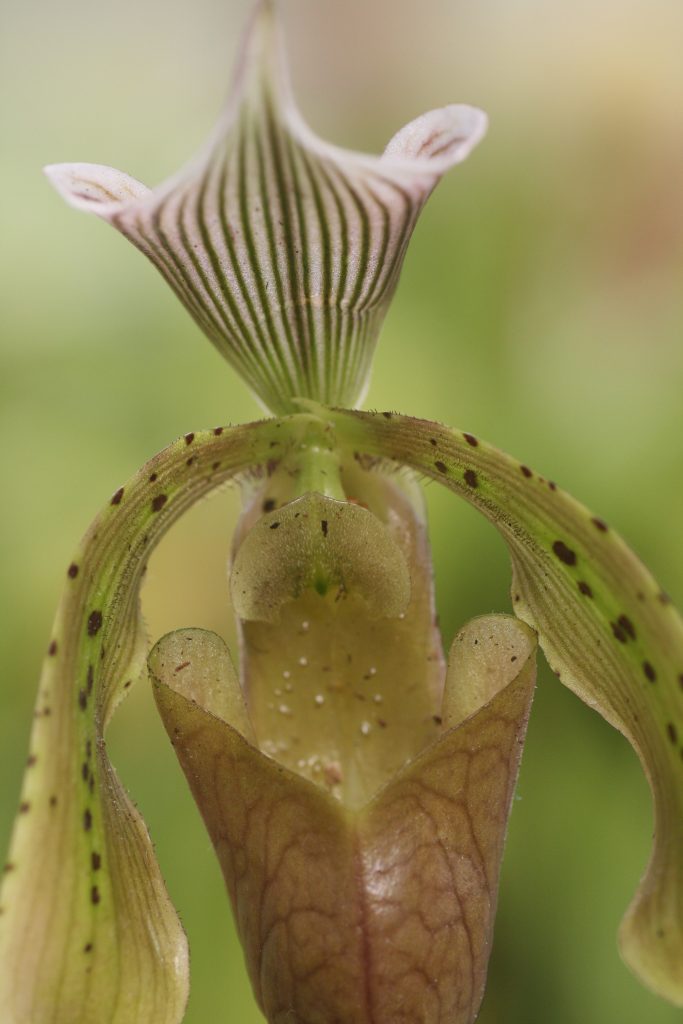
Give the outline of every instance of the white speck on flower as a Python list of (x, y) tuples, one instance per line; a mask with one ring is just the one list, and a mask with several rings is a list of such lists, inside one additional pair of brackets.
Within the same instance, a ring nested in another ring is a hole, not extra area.
[(371, 724), (367, 721), (363, 721), (360, 726), (360, 731), (363, 736), (369, 735), (371, 731)]
[(288, 679), (291, 677), (291, 673), (289, 670), (285, 670), (282, 674), (284, 679)]
[(301, 627), (302, 631), (306, 632), (310, 629), (310, 625), (309, 621), (303, 621), (301, 625)]
[(281, 715), (290, 715), (292, 714), (291, 710), (289, 706), (285, 704), (281, 704), (278, 709)]
[(305, 656), (301, 656), (298, 660), (300, 666), (305, 667), (308, 665), (308, 660)]
[(374, 703), (376, 704), (380, 704), (383, 702), (383, 698), (381, 694), (374, 694), (373, 698), (372, 698)]
[(377, 673), (377, 667), (373, 666), (369, 668), (369, 675), (374, 677)]
[(314, 701), (317, 707), (318, 706), (322, 706), (324, 703), (324, 696), (320, 694), (319, 694), (315, 696)]

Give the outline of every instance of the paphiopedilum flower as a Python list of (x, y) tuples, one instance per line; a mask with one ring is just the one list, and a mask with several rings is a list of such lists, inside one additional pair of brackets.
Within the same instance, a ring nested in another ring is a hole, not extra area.
[[(139, 614), (139, 589), (149, 553), (172, 523), (197, 500), (230, 479), (241, 484), (245, 507), (233, 541), (231, 592), (241, 631), (239, 681), (222, 640), (201, 630), (183, 630), (160, 640), (147, 659), (158, 707), (214, 843), (228, 886), (257, 1000), (270, 1021), (306, 1024), (468, 1024), (475, 1019), (484, 990), (504, 835), (533, 690), (536, 635), (559, 678), (626, 735), (640, 756), (652, 788), (657, 826), (651, 862), (621, 929), (622, 953), (655, 991), (683, 1005), (683, 774), (680, 690), (683, 680), (683, 624), (639, 560), (609, 528), (549, 481), (470, 434), (391, 413), (370, 414), (326, 407), (357, 402), (365, 385), (374, 344), (417, 213), (444, 169), (464, 156), (484, 130), (483, 114), (457, 106), (427, 115), (399, 133), (379, 160), (345, 153), (314, 138), (294, 111), (268, 5), (261, 4), (243, 50), (235, 97), (206, 154), (170, 184), (152, 192), (110, 169), (81, 164), (52, 167), (49, 174), (69, 200), (110, 220), (151, 257), (209, 336), (279, 419), (185, 434), (116, 490), (66, 570), (67, 579), (41, 679), (28, 767), (2, 893), (0, 924), (0, 1018), (9, 1024), (173, 1024), (182, 1020), (188, 989), (187, 943), (161, 878), (145, 826), (108, 761), (103, 735), (112, 714), (144, 668), (148, 647)], [(476, 619), (457, 635), (446, 667), (434, 610), (431, 558), (418, 483), (417, 476), (438, 481), (479, 509), (504, 536), (513, 558), (513, 616)]]

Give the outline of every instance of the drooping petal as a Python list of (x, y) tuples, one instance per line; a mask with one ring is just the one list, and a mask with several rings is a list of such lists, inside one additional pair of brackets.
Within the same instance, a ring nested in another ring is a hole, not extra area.
[(332, 405), (355, 406), (366, 390), (375, 342), (396, 284), (413, 226), (432, 189), (448, 168), (463, 160), (485, 133), (486, 118), (478, 109), (453, 105), (424, 115), (396, 134), (381, 158), (365, 156), (324, 143), (305, 125), (294, 103), (271, 3), (260, 3), (244, 40), (231, 101), (205, 153), (179, 175), (148, 194), (137, 182), (108, 168), (84, 164), (52, 165), (47, 174), (71, 204), (92, 210), (121, 230), (157, 267), (205, 333), (271, 411), (292, 412), (294, 396), (311, 397)]
[(250, 466), (257, 471), (285, 440), (286, 429), (272, 422), (185, 436), (156, 457), (114, 496), (90, 529), (70, 566), (41, 680), (27, 768), (0, 899), (0, 1021), (7, 1024), (177, 1024), (183, 1017), (188, 985), (186, 940), (163, 884), (144, 822), (124, 791), (108, 759), (103, 736), (109, 719), (143, 668), (147, 647), (138, 607), (139, 588), (150, 551), (177, 517), (198, 498)]
[(493, 522), (508, 544), (512, 558), (514, 611), (538, 631), (540, 643), (560, 680), (624, 734), (640, 758), (652, 790), (655, 815), (654, 845), (648, 867), (620, 929), (620, 945), (625, 960), (649, 987), (678, 1005), (683, 1005), (683, 623), (680, 615), (643, 565), (615, 532), (553, 483), (473, 436), (432, 423), (398, 415), (329, 413), (340, 438), (359, 451), (403, 463), (436, 480), (468, 500)]
[[(481, 1001), (494, 917), (500, 857), (533, 688), (535, 640), (529, 629), (511, 618), (494, 616), (471, 624), (456, 640), (442, 714), (448, 719), (454, 694), (462, 684), (460, 662), (468, 674), (477, 659), (484, 663), (486, 702), (464, 721), (447, 730), (361, 810), (353, 814), (324, 790), (261, 753), (240, 730), (245, 717), (239, 687), (223, 642), (215, 636), (196, 629), (174, 633), (160, 641), (149, 659), (158, 707), (221, 861), (257, 1000), (271, 1024), (333, 1020), (351, 1024), (472, 1024)], [(225, 707), (233, 707), (236, 718), (225, 717)]]

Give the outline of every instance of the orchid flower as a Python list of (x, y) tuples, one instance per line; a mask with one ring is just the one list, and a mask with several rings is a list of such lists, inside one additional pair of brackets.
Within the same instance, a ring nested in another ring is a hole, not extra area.
[[(203, 817), (226, 881), (256, 998), (269, 1022), (470, 1024), (476, 1018), (484, 991), (504, 839), (534, 687), (537, 641), (560, 680), (628, 738), (641, 760), (654, 800), (655, 830), (651, 859), (620, 930), (621, 953), (646, 986), (683, 1007), (683, 625), (679, 614), (629, 548), (609, 527), (551, 482), (469, 433), (394, 413), (359, 412), (377, 339), (418, 214), (442, 175), (469, 154), (487, 128), (481, 111), (458, 105), (430, 112), (399, 131), (379, 158), (344, 151), (320, 140), (304, 124), (294, 105), (272, 2), (260, 2), (245, 36), (230, 104), (203, 154), (180, 174), (154, 190), (111, 168), (81, 163), (47, 167), (48, 177), (69, 202), (112, 223), (154, 263), (204, 332), (273, 416), (252, 424), (190, 432), (155, 456), (111, 496), (70, 562), (39, 688), (29, 758), (0, 899), (0, 1019), (6, 1024), (178, 1024), (183, 1018), (189, 983), (187, 940), (164, 886), (144, 822), (121, 785), (106, 753), (105, 732), (114, 710), (148, 671), (160, 714)], [(240, 486), (244, 507), (233, 538), (230, 587), (241, 636), (238, 671), (220, 637), (197, 628), (174, 632), (149, 648), (139, 612), (139, 589), (150, 552), (183, 511), (229, 480)], [(446, 660), (437, 623), (421, 480), (434, 480), (476, 507), (501, 533), (511, 554), (513, 612), (474, 619), (458, 632)]]

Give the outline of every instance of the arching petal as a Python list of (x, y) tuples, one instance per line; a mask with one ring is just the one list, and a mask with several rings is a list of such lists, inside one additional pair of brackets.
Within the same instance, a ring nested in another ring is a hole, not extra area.
[(408, 241), (421, 208), (444, 172), (465, 158), (486, 131), (486, 115), (470, 106), (450, 106), (423, 115), (396, 134), (381, 157), (364, 156), (323, 142), (302, 121), (293, 99), (272, 3), (259, 3), (243, 43), (231, 100), (205, 152), (178, 175), (149, 194), (120, 172), (85, 164), (55, 165), (47, 169), (52, 181), (73, 205), (93, 210), (124, 233), (154, 263), (202, 329), (270, 410), (291, 413), (295, 396), (310, 397), (331, 404), (354, 406), (365, 392), (378, 334), (399, 276)]
[(493, 522), (508, 544), (512, 558), (514, 611), (538, 631), (540, 644), (561, 680), (626, 736), (640, 758), (652, 789), (655, 815), (654, 845), (649, 865), (621, 926), (620, 941), (624, 959), (647, 985), (677, 1005), (683, 1004), (683, 621), (649, 573), (618, 535), (557, 486), (474, 436), (430, 422), (396, 415), (332, 412), (328, 417), (345, 443), (373, 456), (382, 456), (423, 473), (465, 498)]
[(187, 435), (150, 461), (130, 482), (118, 490), (93, 524), (70, 566), (41, 678), (27, 769), (0, 898), (0, 1018), (4, 1024), (177, 1024), (183, 1017), (188, 987), (186, 939), (168, 897), (143, 820), (124, 791), (108, 758), (103, 736), (109, 719), (143, 668), (147, 647), (138, 607), (139, 590), (149, 552), (179, 515), (200, 497), (246, 468), (258, 468), (277, 451), (285, 433), (273, 422)]

